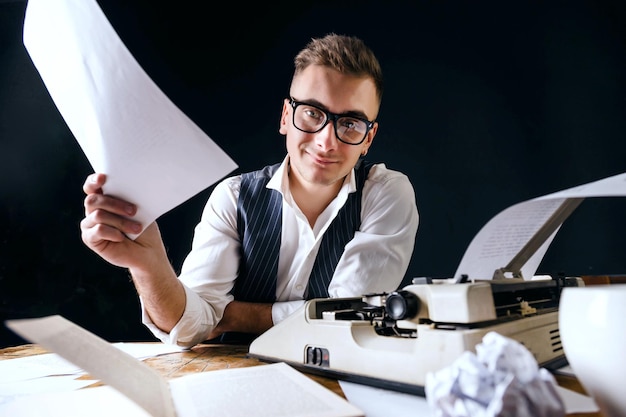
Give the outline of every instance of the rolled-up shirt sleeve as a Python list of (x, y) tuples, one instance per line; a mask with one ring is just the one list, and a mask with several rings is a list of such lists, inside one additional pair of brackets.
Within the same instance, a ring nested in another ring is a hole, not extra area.
[(296, 300), (292, 301), (276, 302), (272, 305), (272, 319), (274, 325), (279, 323), (290, 315), (292, 314), (305, 304), (305, 300)]
[(239, 177), (233, 177), (220, 182), (212, 192), (203, 211), (201, 219), (195, 229), (192, 247), (183, 264), (179, 278), (185, 289), (186, 303), (184, 314), (169, 334), (158, 329), (151, 321), (146, 311), (142, 308), (142, 321), (155, 336), (166, 343), (190, 346), (204, 341), (222, 318), (226, 305), (234, 299), (231, 293), (238, 271), (240, 252), (240, 246), (236, 223), (236, 208), (239, 186)]
[[(160, 330), (151, 320), (145, 309), (142, 308), (142, 322), (155, 336), (164, 343), (169, 344), (178, 345), (182, 347), (191, 347), (206, 340), (207, 336), (214, 327), (214, 323), (218, 323), (221, 316), (213, 318), (206, 314), (206, 303), (193, 291), (183, 284), (186, 297), (186, 305), (183, 317), (169, 333)], [(226, 304), (224, 302), (224, 309)]]

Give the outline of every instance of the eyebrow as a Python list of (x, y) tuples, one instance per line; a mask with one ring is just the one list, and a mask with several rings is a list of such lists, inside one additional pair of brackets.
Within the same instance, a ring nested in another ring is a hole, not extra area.
[[(359, 110), (349, 110), (342, 113), (333, 113), (342, 116), (348, 116), (360, 118), (365, 120), (370, 121), (370, 120), (364, 112)], [(302, 100), (296, 100), (294, 97), (294, 100), (309, 104), (330, 112), (330, 110), (322, 103), (314, 99)]]

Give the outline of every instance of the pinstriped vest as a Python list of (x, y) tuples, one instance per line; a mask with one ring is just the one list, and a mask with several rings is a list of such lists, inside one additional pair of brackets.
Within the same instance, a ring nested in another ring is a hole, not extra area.
[[(254, 172), (242, 174), (237, 209), (237, 217), (238, 231), (241, 243), (241, 258), (238, 277), (235, 282), (233, 293), (236, 300), (255, 302), (273, 302), (276, 298), (276, 285), (282, 225), (282, 196), (280, 192), (265, 187), (280, 164), (276, 164)], [(328, 288), (338, 262), (344, 251), (345, 246), (353, 237), (360, 226), (362, 191), (363, 185), (373, 163), (363, 161), (355, 167), (356, 192), (349, 194), (346, 202), (323, 236), (318, 253), (310, 275), (306, 294), (308, 299), (329, 297)]]

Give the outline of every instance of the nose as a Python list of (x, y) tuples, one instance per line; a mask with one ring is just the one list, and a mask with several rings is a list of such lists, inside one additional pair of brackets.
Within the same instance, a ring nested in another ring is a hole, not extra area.
[(333, 150), (337, 147), (339, 141), (336, 136), (334, 125), (332, 121), (329, 121), (324, 128), (315, 134), (315, 142), (316, 146), (324, 151), (328, 151)]

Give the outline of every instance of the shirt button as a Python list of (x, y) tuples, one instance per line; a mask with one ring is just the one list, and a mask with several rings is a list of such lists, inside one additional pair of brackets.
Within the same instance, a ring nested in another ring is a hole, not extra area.
[(297, 284), (296, 289), (300, 291), (301, 289), (302, 291), (303, 287), (302, 285), (298, 285)]

